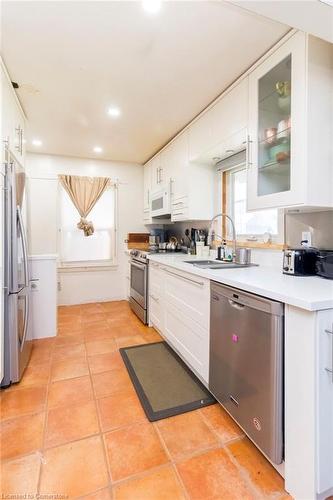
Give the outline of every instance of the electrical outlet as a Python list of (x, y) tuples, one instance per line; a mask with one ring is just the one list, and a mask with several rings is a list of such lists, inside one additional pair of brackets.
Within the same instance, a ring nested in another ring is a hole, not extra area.
[(38, 292), (39, 290), (39, 279), (31, 279), (30, 282), (30, 290), (33, 292)]
[(309, 246), (313, 245), (312, 244), (312, 235), (310, 231), (303, 231), (302, 234), (302, 241), (307, 241), (306, 245)]

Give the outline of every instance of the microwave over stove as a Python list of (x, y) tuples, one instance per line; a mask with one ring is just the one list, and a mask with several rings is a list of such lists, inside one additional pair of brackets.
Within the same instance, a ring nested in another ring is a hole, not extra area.
[(151, 217), (160, 217), (172, 214), (171, 213), (170, 206), (170, 188), (168, 185), (164, 185), (153, 191), (151, 195)]

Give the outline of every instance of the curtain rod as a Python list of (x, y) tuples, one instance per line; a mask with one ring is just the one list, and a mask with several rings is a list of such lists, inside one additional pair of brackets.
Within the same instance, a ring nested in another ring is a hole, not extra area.
[[(58, 181), (58, 177), (35, 177), (27, 175), (28, 180), (29, 179), (38, 180), (45, 180)], [(115, 185), (127, 185), (130, 183), (126, 182), (122, 182), (117, 179), (114, 181), (112, 181), (112, 184)]]

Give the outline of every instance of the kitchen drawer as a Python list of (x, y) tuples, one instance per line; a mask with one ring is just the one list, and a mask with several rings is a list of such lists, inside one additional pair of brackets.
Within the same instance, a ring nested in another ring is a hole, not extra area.
[(186, 208), (174, 210), (175, 209), (172, 209), (171, 220), (173, 222), (187, 220), (189, 220), (189, 211), (187, 206)]
[(152, 291), (149, 295), (149, 320), (151, 325), (161, 332), (163, 331), (163, 309), (161, 306), (161, 300), (159, 296), (158, 298), (158, 295)]
[(171, 205), (171, 220), (173, 221), (188, 220), (189, 216), (188, 200), (188, 196), (181, 196), (183, 197), (178, 197), (173, 199)]
[(209, 331), (201, 327), (196, 321), (180, 312), (172, 303), (165, 302), (163, 333), (165, 337), (170, 344), (182, 357), (187, 364), (208, 384), (209, 358)]
[(177, 271), (171, 268), (164, 268), (165, 272), (164, 283), (164, 293), (165, 301), (176, 307), (181, 312), (203, 328), (209, 329), (209, 309), (210, 291), (209, 280), (190, 274)]
[(162, 278), (162, 272), (159, 265), (153, 262), (149, 262), (149, 287), (154, 286), (161, 286)]
[(153, 262), (149, 262), (149, 275), (148, 284), (149, 306), (149, 322), (161, 332), (163, 328), (163, 309), (162, 305), (163, 293), (163, 275), (159, 265)]
[(162, 279), (160, 271), (155, 271), (157, 270), (151, 271), (150, 269), (149, 278), (149, 295), (153, 295), (158, 298), (160, 299), (162, 295)]
[(152, 221), (150, 209), (145, 209), (143, 213), (143, 220), (144, 224), (150, 224)]
[(188, 196), (186, 195), (178, 197), (173, 197), (171, 204), (172, 207), (176, 209), (179, 208), (187, 207), (188, 205)]

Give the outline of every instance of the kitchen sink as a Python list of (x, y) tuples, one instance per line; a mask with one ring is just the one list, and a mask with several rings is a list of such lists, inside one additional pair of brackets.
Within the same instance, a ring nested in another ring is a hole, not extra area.
[(193, 266), (198, 267), (204, 269), (220, 269), (241, 268), (245, 268), (249, 267), (258, 266), (258, 264), (248, 263), (250, 264), (241, 264), (233, 262), (228, 261), (206, 260), (192, 260), (190, 261), (184, 261), (184, 263), (192, 264)]

